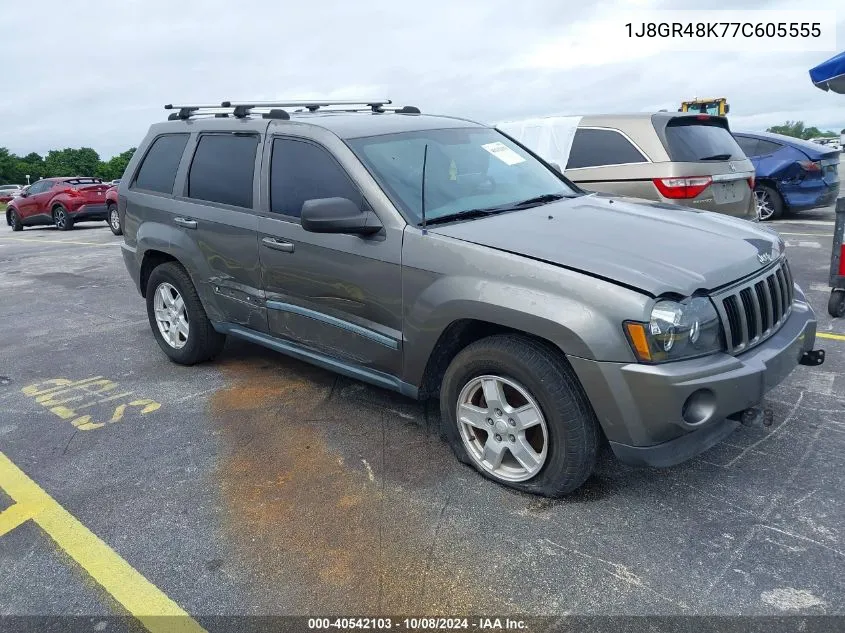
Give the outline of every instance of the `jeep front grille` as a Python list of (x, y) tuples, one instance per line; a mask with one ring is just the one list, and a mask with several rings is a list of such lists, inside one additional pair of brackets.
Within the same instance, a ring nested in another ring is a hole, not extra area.
[(728, 353), (735, 354), (745, 351), (765, 340), (779, 330), (790, 314), (794, 295), (793, 280), (787, 260), (784, 258), (760, 275), (716, 293), (712, 297), (724, 329)]

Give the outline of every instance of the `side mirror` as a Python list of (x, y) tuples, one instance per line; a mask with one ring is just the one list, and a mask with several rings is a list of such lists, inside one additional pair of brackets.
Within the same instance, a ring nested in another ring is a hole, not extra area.
[(22, 197), (23, 198), (28, 197), (29, 193), (28, 191), (20, 191), (17, 195), (18, 197)]
[(555, 170), (559, 173), (563, 174), (563, 171), (558, 163), (553, 161), (548, 161), (548, 164)]
[(306, 231), (318, 233), (339, 233), (365, 235), (371, 235), (381, 230), (382, 225), (375, 214), (370, 210), (362, 210), (353, 202), (346, 198), (334, 198), (314, 199), (305, 201), (301, 210), (301, 225)]
[(727, 115), (730, 111), (730, 106), (731, 105), (727, 104), (725, 106), (725, 114)]

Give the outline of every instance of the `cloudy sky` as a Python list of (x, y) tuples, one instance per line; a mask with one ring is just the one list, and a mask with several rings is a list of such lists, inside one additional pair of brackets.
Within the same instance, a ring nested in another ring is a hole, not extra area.
[(838, 3), (749, 0), (475, 0), (382, 1), (318, 0), (299, 2), (288, 0), (0, 0), (3, 30), (0, 86), (0, 144), (19, 154), (63, 147), (92, 146), (105, 158), (138, 144), (150, 123), (165, 119), (163, 104), (170, 102), (217, 102), (228, 99), (391, 97), (395, 103), (418, 105), (423, 111), (459, 115), (489, 121), (526, 116), (677, 109), (681, 100), (699, 96), (727, 96), (731, 105), (731, 128), (757, 130), (792, 119), (838, 131), (845, 128), (845, 96), (822, 92), (811, 85), (806, 71), (845, 47), (845, 8), (836, 15), (836, 51), (680, 52), (664, 41), (635, 45), (613, 33), (635, 11), (681, 9), (792, 9), (804, 5), (818, 10)]

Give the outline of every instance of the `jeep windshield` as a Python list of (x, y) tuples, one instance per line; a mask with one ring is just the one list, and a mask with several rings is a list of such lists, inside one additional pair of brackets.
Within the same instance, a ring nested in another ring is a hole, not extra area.
[(425, 156), (425, 212), (427, 222), (468, 220), (490, 214), (529, 208), (580, 194), (558, 175), (499, 132), (488, 128), (453, 128), (390, 134), (348, 140), (349, 145), (410, 223), (420, 225), (422, 218), (422, 203), (423, 165)]

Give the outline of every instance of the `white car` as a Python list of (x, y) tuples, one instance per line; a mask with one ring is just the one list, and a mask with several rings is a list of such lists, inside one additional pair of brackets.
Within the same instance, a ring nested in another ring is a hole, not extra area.
[(14, 197), (20, 194), (22, 189), (22, 185), (12, 184), (7, 185), (0, 185), (0, 198), (9, 197)]

